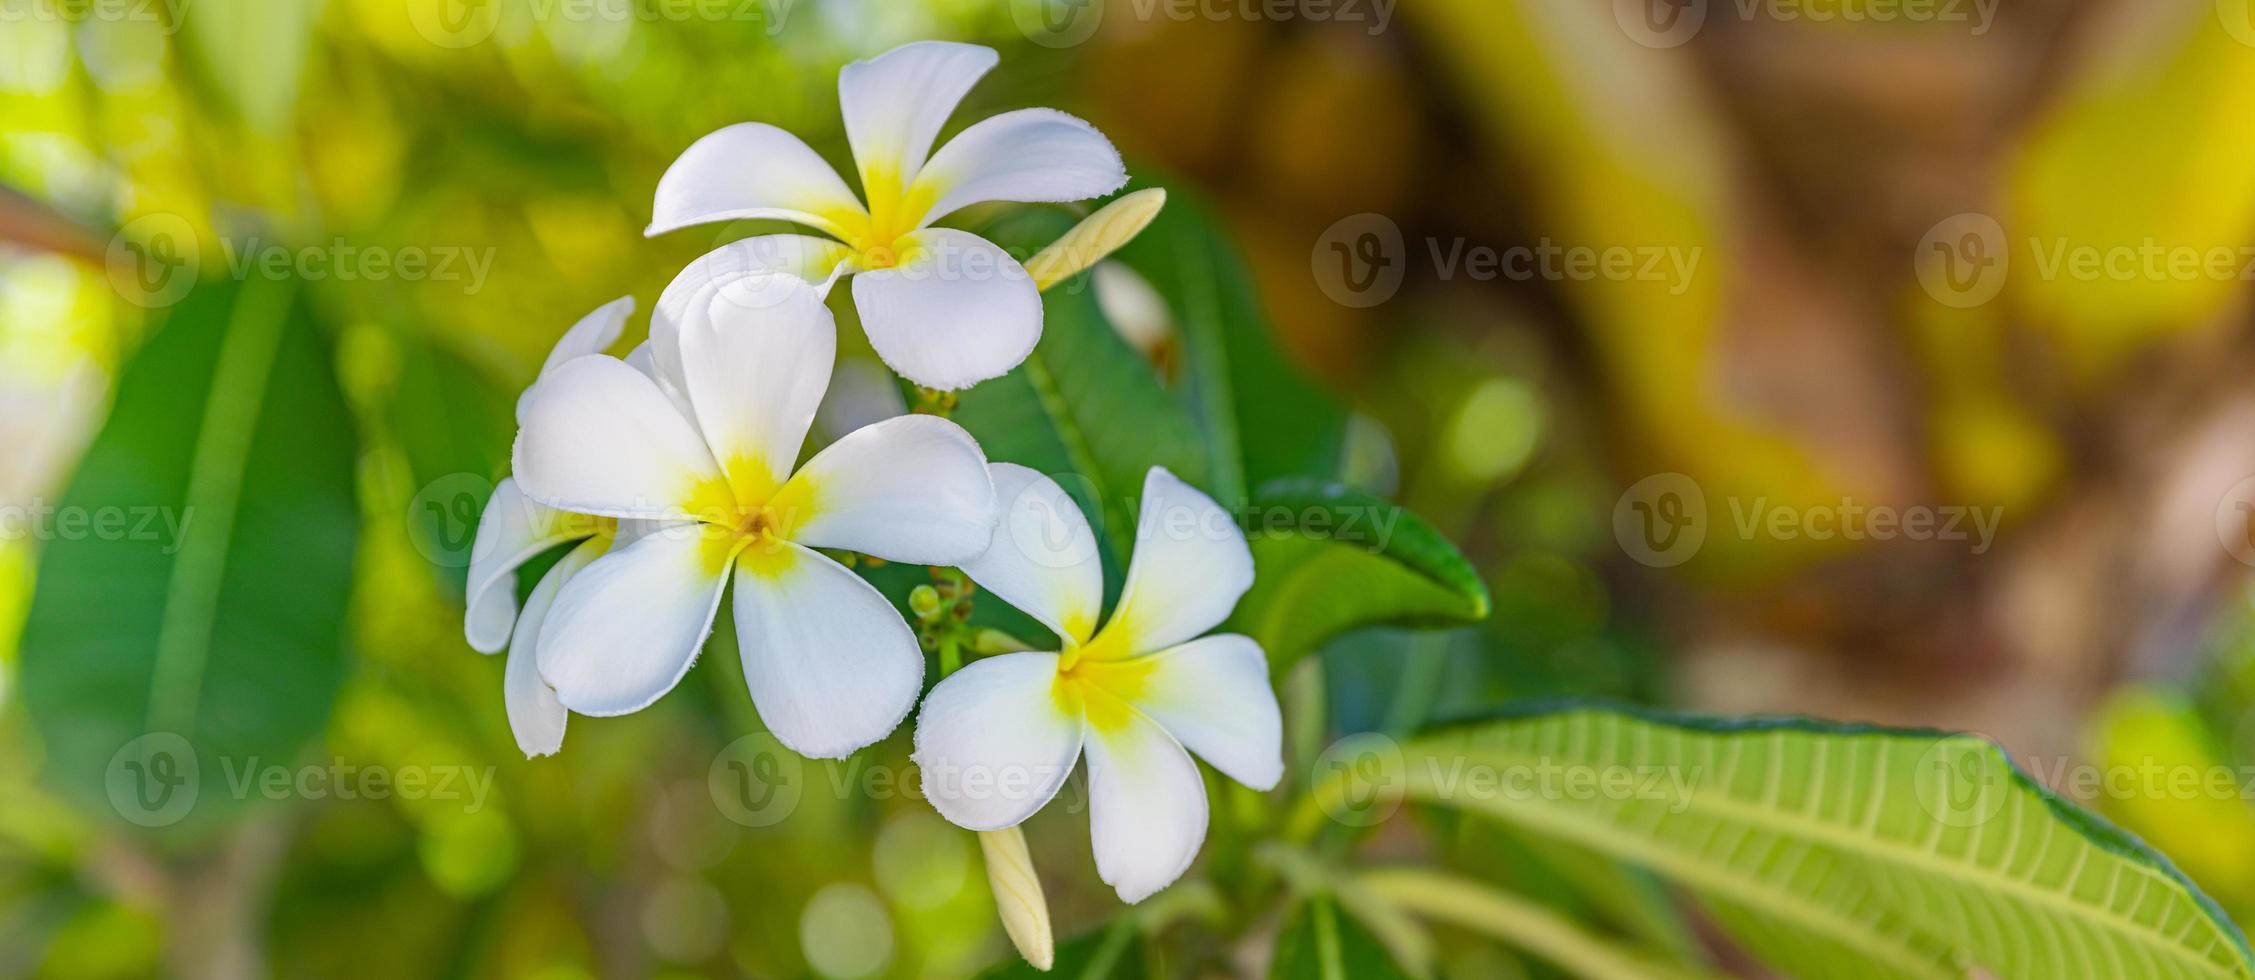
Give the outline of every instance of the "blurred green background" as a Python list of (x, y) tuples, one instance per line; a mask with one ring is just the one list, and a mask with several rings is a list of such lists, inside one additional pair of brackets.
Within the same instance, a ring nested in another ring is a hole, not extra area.
[[(2255, 630), (2243, 584), (2255, 556), (2255, 334), (2247, 307), (2255, 234), (2255, 21), (2233, 0), (1711, 3), (1572, 0), (1273, 2), (878, 0), (0, 0), (0, 515), (0, 849), (0, 976), (965, 976), (1007, 957), (972, 839), (878, 777), (905, 769), (906, 731), (849, 763), (804, 763), (796, 813), (768, 826), (724, 812), (707, 776), (759, 728), (731, 656), (709, 657), (672, 696), (628, 719), (575, 719), (560, 758), (523, 762), (501, 713), (501, 665), (462, 642), (460, 592), (475, 504), (506, 469), (512, 401), (566, 325), (619, 294), (649, 301), (685, 262), (745, 228), (641, 237), (657, 175), (695, 137), (743, 119), (781, 124), (842, 163), (837, 68), (922, 37), (990, 43), (1004, 56), (949, 129), (1022, 105), (1066, 108), (1115, 139), (1135, 173), (1198, 189), (1242, 248), (1288, 356), (1356, 410), (1342, 475), (1431, 519), (1480, 566), (1496, 601), (1488, 626), (1450, 633), (1356, 632), (1324, 650), (1332, 710), (1294, 749), (1522, 698), (1590, 694), (1707, 711), (1775, 712), (1983, 731), (2034, 764), (2255, 765)], [(78, 531), (33, 519), (61, 504), (143, 506), (159, 484), (197, 486), (198, 430), (260, 417), (260, 398), (285, 399), (271, 456), (225, 493), (292, 512), (312, 534), (243, 547), (212, 575), (291, 600), (293, 612), (225, 635), (200, 692), (115, 690), (97, 634), (162, 625), (89, 591), (32, 596), (44, 554)], [(104, 771), (158, 703), (208, 711), (264, 764), (490, 778), (476, 799), (394, 791), (377, 800), (300, 787), (200, 803), (191, 818), (144, 830), (103, 801)], [(2245, 793), (2163, 800), (2103, 789), (2081, 798), (2151, 841), (2243, 921), (2255, 913), (2255, 810)], [(1077, 807), (1052, 807), (1028, 827), (1063, 936), (1110, 916)], [(1185, 356), (1127, 279), (1096, 288), (1163, 377)], [(1957, 530), (1816, 534), (1817, 522), (1876, 509), (1961, 516)], [(1690, 488), (1700, 539), (1660, 548), (1653, 488)], [(106, 419), (128, 419), (152, 458), (85, 453)], [(219, 325), (264, 315), (270, 343), (239, 350)], [(1465, 977), (1526, 969), (1499, 954), (1452, 965)], [(1568, 258), (1612, 253), (1631, 264), (1576, 272)], [(114, 398), (126, 365), (154, 380)]]

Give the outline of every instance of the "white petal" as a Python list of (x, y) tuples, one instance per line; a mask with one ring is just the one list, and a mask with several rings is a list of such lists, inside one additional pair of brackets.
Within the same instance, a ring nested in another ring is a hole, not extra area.
[(826, 441), (834, 441), (855, 430), (885, 420), (907, 414), (907, 407), (895, 377), (873, 358), (849, 355), (838, 360), (830, 386), (817, 413), (815, 431)]
[(796, 277), (772, 273), (734, 278), (715, 289), (703, 291), (685, 312), (679, 333), (686, 392), (706, 442), (735, 485), (770, 492), (789, 477), (828, 382), (834, 359), (836, 339), (833, 317), (814, 288)]
[(521, 750), (530, 758), (554, 754), (560, 749), (569, 713), (539, 673), (536, 645), (542, 625), (561, 589), (570, 579), (609, 548), (610, 541), (589, 540), (563, 557), (545, 576), (527, 599), (516, 641), (511, 645), (504, 670), (504, 705), (510, 727)]
[(1092, 838), (1100, 879), (1113, 886), (1124, 902), (1137, 903), (1177, 880), (1194, 861), (1207, 827), (1208, 813), (1203, 781), (1188, 752), (1153, 721), (1129, 711), (1114, 726), (1090, 726), (1085, 747), (1088, 756)]
[(989, 545), (979, 557), (959, 566), (976, 584), (1051, 628), (1062, 640), (1084, 644), (1089, 638), (1101, 609), (1103, 590), (1102, 561), (1090, 523), (1075, 501), (1055, 481), (1025, 466), (998, 462), (989, 466), (995, 487), (997, 518)]
[(525, 495), (546, 504), (576, 512), (618, 517), (694, 518), (700, 498), (721, 482), (721, 472), (702, 438), (651, 378), (612, 357), (587, 356), (565, 363), (533, 389), (514, 449), (513, 469)]
[(976, 555), (987, 546), (994, 518), (994, 490), (982, 450), (969, 434), (952, 422), (929, 415), (906, 415), (850, 432), (808, 461), (778, 498), (804, 501), (805, 517), (797, 521), (791, 539), (807, 546), (852, 550), (903, 563), (954, 565)]
[(564, 542), (596, 533), (599, 519), (559, 511), (526, 498), (513, 478), (504, 478), (495, 489), (482, 514), (474, 542), (465, 590), (465, 635), (471, 647), (482, 653), (497, 653), (507, 645), (518, 617), (515, 572), (526, 561)]
[(872, 59), (847, 65), (838, 76), (842, 115), (856, 163), (866, 184), (873, 178), (896, 180), (905, 188), (930, 153), (938, 133), (973, 85), (998, 63), (995, 50), (967, 44), (928, 41), (907, 44)]
[[(544, 377), (562, 364), (581, 356), (603, 353), (622, 335), (626, 321), (635, 309), (635, 301), (630, 296), (622, 297), (594, 310), (568, 329), (551, 350), (540, 371), (539, 377)], [(530, 393), (529, 389), (520, 397), (517, 407), (517, 420), (522, 425)]]
[(1127, 184), (1125, 165), (1109, 140), (1088, 123), (1055, 109), (1036, 108), (1008, 112), (979, 122), (960, 133), (933, 155), (916, 180), (936, 201), (925, 220), (931, 222), (969, 205), (990, 201), (1035, 202), (1070, 202), (1105, 196)]
[(634, 348), (624, 360), (628, 365), (652, 380), (673, 404), (682, 417), (694, 427), (696, 423), (694, 411), (679, 382), (656, 364), (653, 343), (646, 340)]
[(924, 229), (899, 240), (904, 262), (892, 268), (861, 272), (853, 278), (854, 297), (865, 329), (878, 355), (897, 372), (921, 386), (945, 390), (961, 389), (1006, 373), (1025, 359), (1040, 339), (1043, 317), (1040, 293), (1021, 264), (1001, 248), (977, 236), (953, 229)]
[(652, 337), (671, 329), (681, 322), (693, 296), (704, 289), (741, 278), (772, 273), (786, 273), (824, 288), (852, 253), (845, 245), (829, 239), (795, 234), (777, 234), (737, 240), (702, 255), (680, 271), (662, 291), (653, 312)]
[(564, 584), (542, 627), (538, 651), (539, 672), (570, 711), (591, 716), (623, 715), (642, 709), (673, 688), (685, 674), (709, 632), (722, 594), (734, 542), (703, 527), (688, 525), (653, 532), (594, 561)]
[(1254, 580), (1251, 551), (1237, 522), (1209, 497), (1158, 466), (1147, 473), (1133, 558), (1119, 603), (1106, 630), (1125, 629), (1129, 651), (1149, 652), (1175, 646), (1209, 631), (1224, 621)]
[(924, 661), (915, 636), (897, 610), (870, 584), (827, 557), (797, 545), (780, 543), (750, 547), (737, 564), (734, 609), (745, 677), (754, 704), (773, 735), (786, 746), (810, 758), (843, 758), (894, 731), (913, 705), (922, 685)]
[(1269, 680), (1266, 658), (1256, 641), (1240, 635), (1221, 635), (1202, 638), (1143, 658), (1152, 668), (1134, 705), (1190, 750), (1230, 778), (1258, 790), (1272, 789), (1282, 776), (1280, 709)]
[(694, 142), (661, 176), (655, 192), (652, 222), (645, 233), (653, 236), (687, 226), (720, 221), (760, 218), (779, 219), (802, 223), (844, 238), (850, 224), (866, 216), (860, 203), (834, 169), (799, 138), (775, 126), (759, 123), (741, 123), (718, 130)]
[(920, 770), (924, 795), (945, 818), (969, 830), (986, 831), (1015, 826), (1043, 807), (1062, 787), (1082, 750), (1083, 722), (1061, 708), (1055, 695), (1058, 653), (1016, 653), (976, 661), (942, 680), (926, 698), (916, 721), (914, 761)]

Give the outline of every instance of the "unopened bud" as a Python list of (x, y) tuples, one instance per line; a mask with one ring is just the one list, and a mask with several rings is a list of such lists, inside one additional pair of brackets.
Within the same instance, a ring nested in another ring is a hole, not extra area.
[(937, 591), (933, 586), (926, 584), (914, 587), (909, 596), (909, 605), (912, 612), (920, 619), (929, 619), (937, 615), (941, 608), (941, 600)]
[(1038, 970), (1050, 971), (1054, 960), (1054, 944), (1051, 924), (1041, 884), (1033, 865), (1022, 832), (1015, 826), (997, 831), (982, 832), (978, 834), (999, 917), (1006, 933), (1026, 961)]

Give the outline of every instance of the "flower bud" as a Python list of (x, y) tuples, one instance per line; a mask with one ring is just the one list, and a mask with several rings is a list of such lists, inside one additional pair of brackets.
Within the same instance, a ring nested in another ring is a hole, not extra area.
[(1009, 938), (1027, 962), (1040, 971), (1050, 971), (1054, 960), (1054, 944), (1051, 924), (1041, 884), (1033, 865), (1022, 832), (1015, 826), (1001, 830), (984, 832), (978, 834), (999, 917)]
[(941, 608), (941, 601), (937, 591), (933, 586), (926, 584), (914, 587), (909, 596), (909, 608), (920, 619), (929, 620), (938, 614)]

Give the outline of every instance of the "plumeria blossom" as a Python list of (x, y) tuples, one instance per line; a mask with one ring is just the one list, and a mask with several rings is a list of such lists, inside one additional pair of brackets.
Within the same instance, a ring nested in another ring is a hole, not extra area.
[[(527, 499), (512, 478), (503, 479), (486, 505), (474, 540), (466, 589), (465, 635), (472, 648), (488, 654), (509, 650), (504, 672), (504, 702), (512, 732), (528, 758), (552, 754), (560, 749), (568, 713), (539, 675), (533, 646), (556, 594), (571, 577), (614, 545), (620, 526), (616, 519), (563, 512)], [(584, 317), (563, 335), (547, 357), (539, 378), (571, 359), (607, 350), (619, 337), (636, 304), (628, 297), (611, 302)], [(519, 611), (516, 570), (534, 557), (573, 540), (583, 541), (545, 574)], [(519, 416), (530, 397), (530, 388), (519, 402)]]
[(1003, 374), (1025, 359), (1040, 337), (1043, 316), (1038, 290), (1020, 263), (997, 245), (965, 231), (933, 227), (934, 222), (975, 203), (990, 202), (1069, 202), (1099, 197), (1120, 189), (1128, 179), (1121, 158), (1106, 138), (1086, 122), (1056, 110), (1037, 108), (1004, 113), (974, 124), (933, 152), (938, 133), (967, 93), (999, 60), (992, 49), (956, 43), (918, 42), (843, 68), (838, 81), (842, 116), (864, 195), (860, 196), (800, 138), (772, 125), (742, 122), (697, 140), (665, 173), (656, 190), (651, 236), (695, 224), (742, 219), (782, 219), (818, 230), (831, 237), (784, 234), (748, 240), (744, 252), (823, 284), (852, 273), (854, 301), (874, 349), (893, 370), (926, 388), (959, 389)]
[(915, 754), (926, 796), (947, 819), (970, 830), (989, 831), (1016, 826), (1056, 795), (1084, 751), (1088, 759), (1094, 853), (1100, 876), (1128, 903), (1138, 902), (1179, 878), (1195, 857), (1207, 828), (1208, 806), (1193, 752), (1224, 774), (1256, 790), (1273, 788), (1282, 775), (1280, 713), (1259, 644), (1240, 635), (1201, 636), (1224, 621), (1253, 580), (1252, 553), (1234, 521), (1214, 501), (1159, 467), (1146, 476), (1135, 551), (1124, 588), (1110, 621), (1097, 628), (1105, 587), (1095, 539), (1085, 515), (1054, 481), (1022, 466), (994, 464), (994, 482), (1002, 508), (990, 548), (960, 568), (981, 586), (1055, 631), (1062, 651), (1011, 653), (977, 661), (943, 680), (928, 696), (917, 721)]
[(515, 480), (527, 499), (558, 510), (644, 524), (560, 585), (544, 614), (537, 643), (537, 672), (569, 711), (596, 716), (631, 714), (677, 685), (708, 635), (727, 585), (734, 581), (734, 615), (747, 685), (763, 719), (780, 742), (809, 757), (841, 758), (889, 733), (906, 716), (922, 684), (923, 658), (909, 626), (881, 593), (816, 548), (842, 549), (918, 564), (956, 564), (986, 548), (993, 523), (993, 489), (982, 451), (961, 427), (931, 416), (904, 416), (857, 429), (794, 468), (835, 360), (835, 326), (815, 287), (791, 275), (765, 274), (707, 277), (695, 266), (662, 297), (649, 344), (624, 361), (596, 354), (556, 365), (526, 396), (515, 452)]

